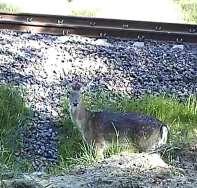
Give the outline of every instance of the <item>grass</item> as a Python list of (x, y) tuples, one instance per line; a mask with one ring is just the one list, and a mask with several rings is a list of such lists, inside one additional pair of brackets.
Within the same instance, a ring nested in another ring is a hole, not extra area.
[[(166, 150), (164, 152), (165, 157), (169, 160), (172, 160), (174, 153), (178, 149), (178, 145), (182, 143), (188, 143), (196, 140), (197, 136), (197, 96), (192, 96), (188, 98), (185, 102), (181, 102), (174, 97), (158, 96), (146, 96), (141, 99), (132, 99), (114, 94), (110, 92), (97, 91), (93, 93), (87, 92), (84, 96), (84, 103), (89, 110), (96, 111), (104, 110), (115, 111), (120, 111), (125, 112), (134, 111), (142, 113), (153, 116), (159, 119), (169, 126), (170, 130), (170, 137), (168, 143), (170, 147)], [(62, 167), (68, 168), (69, 166), (78, 165), (85, 165), (90, 164), (94, 162), (94, 155), (93, 150), (83, 143), (81, 136), (78, 130), (72, 123), (69, 116), (68, 107), (68, 102), (65, 98), (63, 107), (65, 116), (65, 118), (62, 122), (62, 138), (60, 146), (60, 152), (62, 164)], [(116, 141), (106, 153), (106, 157), (111, 155), (122, 151)]]
[(175, 0), (176, 3), (181, 7), (184, 17), (185, 21), (188, 23), (190, 23), (197, 24), (197, 1), (195, 0)]
[(26, 169), (27, 164), (26, 166), (25, 162), (20, 161), (20, 163), (18, 162), (16, 157), (14, 153), (19, 149), (20, 145), (20, 128), (22, 128), (27, 122), (27, 117), (29, 117), (30, 113), (29, 109), (26, 107), (25, 102), (23, 98), (24, 94), (25, 94), (24, 91), (18, 88), (15, 88), (11, 86), (7, 86), (1, 85), (0, 88), (0, 175), (5, 174), (6, 171), (14, 170), (12, 171), (16, 172), (20, 170), (18, 169)]
[[(189, 143), (196, 140), (197, 136), (197, 96), (191, 96), (184, 102), (179, 102), (179, 100), (174, 97), (159, 96), (145, 96), (141, 99), (132, 99), (128, 97), (115, 94), (108, 91), (97, 91), (93, 93), (91, 92), (85, 92), (83, 99), (86, 106), (89, 110), (94, 111), (108, 110), (111, 111), (120, 111), (124, 112), (133, 111), (144, 113), (156, 117), (165, 123), (170, 127), (170, 137), (168, 142), (168, 146), (163, 153), (167, 160), (173, 162), (177, 151), (181, 150), (181, 143)], [(15, 173), (22, 172), (26, 172), (31, 170), (31, 165), (26, 161), (17, 158), (14, 153), (20, 146), (19, 130), (27, 123), (31, 111), (26, 107), (24, 99), (25, 94), (23, 90), (9, 86), (0, 86), (0, 134), (1, 132), (0, 141), (0, 177), (5, 176), (5, 174), (9, 174), (10, 170)], [(79, 131), (73, 124), (70, 118), (67, 99), (64, 99), (62, 109), (63, 109), (64, 117), (60, 123), (60, 145), (59, 143), (60, 160), (59, 164), (49, 169), (49, 174), (59, 174), (77, 165), (88, 166), (96, 162), (93, 147), (86, 144), (83, 140)], [(107, 150), (105, 154), (107, 157), (125, 150), (133, 151), (132, 145), (128, 145), (123, 148), (119, 145), (118, 138), (118, 134), (116, 139), (112, 145), (112, 147)]]
[(72, 16), (78, 16), (91, 17), (95, 17), (97, 12), (97, 10), (94, 10), (90, 9), (92, 10), (86, 9), (80, 9), (78, 10), (72, 10), (71, 13)]
[(58, 174), (71, 168), (74, 166), (83, 164), (84, 165), (88, 165), (94, 162), (93, 149), (89, 146), (83, 142), (81, 135), (77, 128), (73, 125), (72, 121), (71, 121), (68, 109), (68, 101), (64, 99), (62, 110), (63, 108), (64, 117), (60, 122), (60, 130), (59, 128), (60, 140), (59, 148), (60, 156), (60, 160), (59, 165), (55, 166), (56, 167), (49, 168), (49, 173), (52, 174)]
[(11, 4), (7, 3), (0, 2), (0, 12), (9, 13), (15, 13), (19, 11), (18, 7), (15, 6)]

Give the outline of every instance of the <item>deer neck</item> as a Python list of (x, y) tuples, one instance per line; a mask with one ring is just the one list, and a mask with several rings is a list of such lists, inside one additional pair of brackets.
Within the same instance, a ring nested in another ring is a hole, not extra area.
[(71, 116), (73, 123), (75, 123), (78, 127), (81, 130), (79, 131), (84, 131), (87, 127), (89, 118), (91, 115), (90, 111), (87, 110), (81, 102), (78, 107), (74, 109), (71, 108), (70, 110)]

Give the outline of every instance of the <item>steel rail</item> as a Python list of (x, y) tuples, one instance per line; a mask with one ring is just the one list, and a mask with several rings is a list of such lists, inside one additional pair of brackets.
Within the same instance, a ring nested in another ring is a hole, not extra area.
[(81, 17), (67, 16), (54, 15), (36, 14), (22, 13), (24, 14), (16, 14), (0, 13), (0, 29), (5, 29), (25, 31), (33, 32), (38, 33), (43, 33), (59, 35), (77, 34), (80, 35), (99, 37), (105, 37), (110, 36), (122, 38), (133, 38), (139, 40), (149, 39), (170, 41), (174, 41), (178, 43), (188, 42), (191, 43), (197, 43), (197, 25), (187, 24), (170, 23), (156, 22), (138, 21), (126, 20), (113, 19), (97, 18)]

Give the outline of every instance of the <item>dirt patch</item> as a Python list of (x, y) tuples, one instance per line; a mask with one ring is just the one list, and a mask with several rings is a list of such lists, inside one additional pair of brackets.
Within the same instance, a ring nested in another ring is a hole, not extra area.
[(39, 177), (35, 175), (23, 175), (23, 178), (11, 180), (3, 180), (4, 187), (19, 187), (16, 183), (17, 181), (21, 183), (22, 180), (24, 186), (26, 182), (28, 188), (28, 182), (32, 184), (29, 187), (35, 188), (39, 187), (58, 188), (67, 188), (90, 187), (96, 187), (100, 188), (109, 187), (119, 187), (117, 188), (126, 187), (136, 188), (145, 187), (174, 187), (197, 187), (197, 145), (192, 145), (194, 146), (185, 148), (178, 154), (175, 166), (168, 165), (162, 160), (158, 154), (130, 154), (124, 153), (117, 155), (111, 157), (107, 159), (90, 167), (85, 168), (83, 167), (78, 167), (74, 169), (67, 174), (63, 176), (51, 177), (45, 176)]

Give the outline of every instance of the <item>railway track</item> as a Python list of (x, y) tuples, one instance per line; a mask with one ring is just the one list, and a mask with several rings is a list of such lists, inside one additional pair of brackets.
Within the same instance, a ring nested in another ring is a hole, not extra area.
[(186, 42), (191, 43), (197, 43), (197, 25), (185, 24), (168, 23), (156, 22), (138, 21), (126, 20), (113, 19), (95, 18), (84, 17), (64, 16), (53, 15), (37, 14), (27, 14), (29, 13), (16, 14), (0, 13), (0, 29), (5, 29), (37, 33), (43, 33), (57, 35), (64, 35), (75, 34), (87, 36), (92, 37), (107, 37), (109, 36), (121, 38), (131, 38), (136, 39), (140, 41), (147, 39), (162, 40), (167, 41), (174, 41), (177, 43), (182, 43)]

